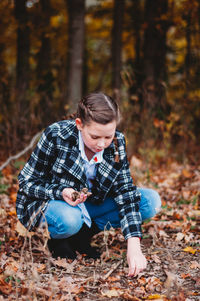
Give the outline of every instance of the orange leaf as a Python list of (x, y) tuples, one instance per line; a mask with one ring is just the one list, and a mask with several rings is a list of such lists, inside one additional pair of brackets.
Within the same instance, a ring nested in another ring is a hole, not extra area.
[(16, 201), (17, 193), (16, 192), (12, 192), (10, 195), (10, 199), (13, 203), (14, 202)]
[(8, 283), (2, 279), (0, 279), (0, 292), (1, 292), (6, 295), (9, 295), (11, 293), (12, 289), (12, 287), (10, 283)]
[(12, 210), (14, 211), (9, 211), (8, 214), (10, 216), (16, 216), (16, 210)]
[(181, 277), (184, 279), (191, 277), (192, 276), (188, 273), (189, 274), (183, 274), (185, 273), (181, 274)]
[(167, 300), (167, 297), (165, 295), (153, 294), (154, 295), (149, 295), (146, 300), (158, 300), (162, 301)]
[(7, 177), (11, 175), (12, 173), (11, 167), (9, 166), (6, 167), (1, 171), (3, 175), (3, 176)]
[(187, 178), (193, 177), (192, 176), (192, 175), (190, 171), (186, 169), (183, 169), (182, 171), (182, 175)]
[(185, 252), (192, 253), (190, 254), (194, 254), (198, 251), (197, 250), (192, 248), (193, 247), (188, 246), (190, 247), (186, 247), (186, 248), (182, 250)]

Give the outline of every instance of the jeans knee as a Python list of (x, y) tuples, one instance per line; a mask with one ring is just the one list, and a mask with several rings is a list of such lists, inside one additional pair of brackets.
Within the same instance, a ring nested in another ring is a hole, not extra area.
[(145, 189), (140, 189), (141, 193), (140, 211), (142, 216), (143, 221), (144, 220), (148, 218), (150, 218), (154, 216), (160, 211), (161, 207), (161, 200), (160, 196), (157, 191), (156, 191), (152, 189), (148, 189), (144, 188)]
[(62, 236), (62, 238), (66, 238), (71, 236), (77, 233), (81, 228), (83, 224), (83, 221), (80, 214), (79, 216), (73, 215), (72, 217), (72, 214), (69, 218), (69, 216), (62, 218), (57, 226), (57, 235)]
[(154, 207), (157, 214), (160, 210), (161, 208), (161, 198), (157, 191), (153, 190), (152, 190), (154, 195), (153, 198), (154, 203)]
[(56, 238), (60, 239), (69, 237), (77, 233), (81, 228), (83, 224), (83, 220), (81, 211), (77, 208), (69, 206), (62, 206), (62, 203), (60, 203), (61, 208), (58, 208), (59, 206), (59, 202), (57, 208), (51, 207), (45, 213), (45, 217), (48, 225), (48, 229), (52, 238)]

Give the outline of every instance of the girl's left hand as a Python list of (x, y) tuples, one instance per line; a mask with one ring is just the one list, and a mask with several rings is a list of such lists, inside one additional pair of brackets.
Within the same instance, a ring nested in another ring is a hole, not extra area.
[(147, 265), (147, 261), (141, 250), (140, 243), (140, 239), (137, 237), (132, 237), (128, 239), (128, 240), (127, 259), (129, 267), (129, 271), (128, 276), (136, 276), (145, 269)]

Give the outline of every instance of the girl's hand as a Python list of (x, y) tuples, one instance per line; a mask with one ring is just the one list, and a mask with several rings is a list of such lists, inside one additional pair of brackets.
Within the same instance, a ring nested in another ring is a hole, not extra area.
[(68, 203), (70, 205), (75, 207), (76, 206), (81, 203), (85, 202), (86, 198), (87, 198), (87, 194), (82, 193), (80, 194), (80, 198), (79, 198), (75, 201), (73, 201), (73, 199), (72, 194), (76, 191), (72, 188), (64, 188), (62, 192), (62, 194), (64, 201)]
[(147, 267), (147, 261), (141, 250), (140, 243), (140, 239), (137, 237), (132, 237), (128, 239), (127, 258), (128, 263), (129, 267), (129, 271), (128, 276), (136, 276)]

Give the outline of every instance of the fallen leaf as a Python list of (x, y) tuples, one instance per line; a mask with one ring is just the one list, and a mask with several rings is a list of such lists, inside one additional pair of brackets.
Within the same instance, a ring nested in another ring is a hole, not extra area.
[(185, 273), (181, 274), (181, 277), (184, 279), (191, 277), (192, 276), (188, 273), (189, 274), (183, 274)]
[(185, 236), (186, 235), (180, 232), (179, 231), (176, 235), (176, 241), (181, 241)]
[(112, 298), (113, 297), (119, 297), (123, 292), (118, 291), (114, 289), (110, 289), (112, 290), (101, 291), (102, 295), (106, 297)]
[(161, 300), (159, 301), (167, 300), (167, 297), (165, 295), (153, 294), (154, 295), (150, 295), (145, 299), (148, 300)]
[(200, 270), (200, 263), (199, 263), (196, 261), (192, 261), (190, 267), (191, 269), (195, 269), (199, 268)]
[(186, 252), (190, 253), (194, 255), (197, 251), (197, 250), (192, 248), (192, 247), (189, 246), (189, 247), (184, 248), (183, 251)]
[(8, 212), (8, 215), (11, 216), (16, 216), (16, 210), (15, 210)]
[(46, 265), (44, 264), (39, 264), (37, 268), (37, 271), (40, 272), (45, 270), (46, 269)]
[(188, 212), (188, 214), (191, 218), (191, 216), (199, 217), (200, 215), (200, 210), (192, 210)]
[(136, 298), (138, 297), (133, 296), (126, 292), (123, 294), (123, 299), (131, 301), (140, 301), (140, 299)]
[(34, 232), (30, 232), (22, 225), (20, 221), (18, 221), (15, 227), (16, 232), (17, 231), (19, 235), (23, 237), (27, 237), (31, 238), (34, 234)]
[(182, 171), (182, 175), (186, 178), (188, 178), (192, 177), (192, 173), (188, 170), (187, 169), (183, 169)]
[(167, 276), (167, 278), (164, 284), (164, 287), (168, 289), (177, 281), (177, 276), (173, 273), (169, 271), (165, 270), (165, 272)]
[(10, 283), (7, 283), (4, 279), (0, 279), (0, 292), (1, 292), (6, 295), (9, 295), (13, 289)]
[(142, 165), (143, 164), (142, 161), (135, 156), (132, 156), (130, 160), (130, 166), (134, 168), (135, 167), (136, 168), (140, 168)]
[(152, 255), (151, 256), (151, 257), (155, 263), (156, 263), (160, 264), (161, 262), (160, 258), (155, 254), (154, 254)]
[(188, 190), (187, 191), (183, 191), (182, 194), (183, 198), (187, 200), (189, 197), (191, 192)]

